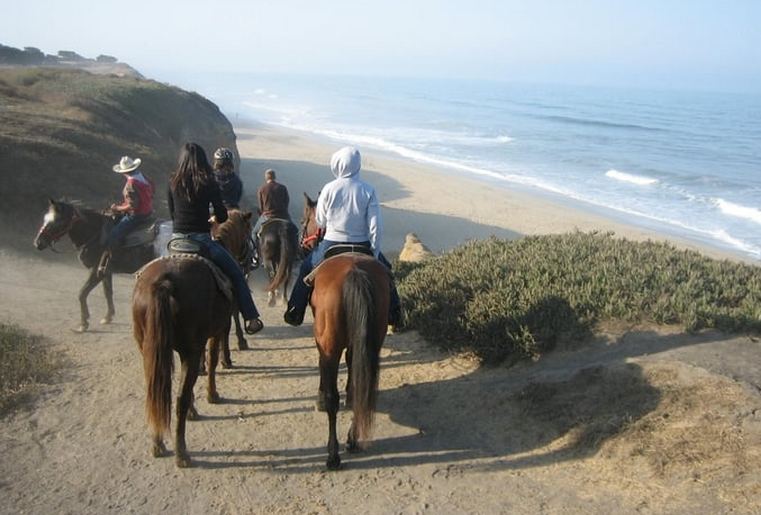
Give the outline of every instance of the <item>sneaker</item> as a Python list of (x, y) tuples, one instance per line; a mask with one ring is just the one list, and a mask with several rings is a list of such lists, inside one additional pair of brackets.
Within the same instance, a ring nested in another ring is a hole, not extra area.
[(295, 326), (299, 326), (303, 323), (304, 315), (305, 314), (303, 311), (299, 313), (295, 307), (289, 307), (284, 314), (284, 321), (290, 325)]
[(262, 330), (264, 326), (262, 321), (258, 318), (245, 321), (245, 330), (246, 334), (252, 335), (257, 333)]

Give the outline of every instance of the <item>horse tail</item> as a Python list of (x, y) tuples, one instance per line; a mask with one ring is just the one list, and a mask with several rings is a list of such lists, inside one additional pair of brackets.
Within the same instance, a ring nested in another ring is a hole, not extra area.
[(147, 306), (146, 319), (146, 328), (142, 346), (143, 360), (147, 391), (146, 400), (146, 412), (148, 424), (152, 429), (154, 434), (161, 436), (163, 432), (169, 430), (171, 419), (171, 394), (173, 363), (172, 341), (174, 330), (173, 301), (172, 297), (173, 287), (170, 277), (165, 274), (156, 281), (151, 287), (151, 300)]
[(352, 349), (352, 379), (351, 389), (352, 393), (353, 419), (358, 442), (365, 441), (369, 439), (376, 404), (379, 370), (379, 354), (381, 342), (375, 329), (377, 313), (370, 276), (365, 270), (353, 268), (347, 275), (343, 285), (344, 310), (347, 329), (348, 343)]
[(276, 273), (267, 288), (267, 292), (273, 292), (282, 286), (288, 276), (291, 272), (291, 259), (292, 247), (288, 223), (279, 223), (278, 233), (280, 252)]

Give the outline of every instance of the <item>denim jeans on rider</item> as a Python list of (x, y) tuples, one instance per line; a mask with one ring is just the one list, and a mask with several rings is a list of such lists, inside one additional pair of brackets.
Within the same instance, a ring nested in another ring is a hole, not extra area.
[[(292, 311), (302, 315), (305, 311), (308, 304), (312, 288), (308, 286), (304, 283), (304, 279), (324, 258), (325, 253), (331, 246), (341, 243), (336, 241), (323, 240), (303, 260), (300, 268), (299, 275), (296, 280), (288, 301), (288, 311)], [(398, 316), (400, 312), (400, 301), (395, 282), (391, 279), (390, 298), (390, 303), (389, 310), (391, 319)], [(379, 252), (378, 259), (391, 273), (391, 265), (382, 253)], [(369, 242), (362, 242), (358, 244), (363, 244), (369, 246)]]
[(112, 229), (107, 238), (105, 245), (107, 249), (111, 249), (115, 245), (121, 244), (125, 236), (133, 229), (142, 223), (150, 217), (150, 215), (141, 215), (125, 214)]
[(179, 237), (186, 237), (204, 244), (207, 246), (210, 254), (211, 261), (221, 269), (232, 281), (238, 303), (238, 307), (244, 319), (249, 320), (259, 318), (259, 313), (253, 301), (250, 289), (247, 283), (240, 266), (228, 251), (220, 244), (212, 239), (208, 233), (185, 233), (187, 234), (175, 233)]

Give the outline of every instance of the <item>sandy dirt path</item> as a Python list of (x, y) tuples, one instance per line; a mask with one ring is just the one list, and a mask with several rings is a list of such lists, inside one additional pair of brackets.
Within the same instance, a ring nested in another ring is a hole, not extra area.
[[(251, 281), (267, 328), (249, 341), (253, 350), (232, 352), (235, 368), (221, 372), (217, 383), (224, 402), (207, 405), (202, 377), (195, 389), (202, 420), (188, 424), (187, 438), (194, 469), (176, 469), (172, 458), (152, 459), (143, 410), (144, 390), (141, 361), (128, 324), (132, 276), (120, 276), (115, 280), (116, 320), (110, 327), (96, 324), (106, 309), (99, 289), (92, 294), (93, 331), (79, 336), (71, 331), (79, 317), (75, 294), (86, 273), (67, 254), (57, 261), (0, 254), (0, 310), (5, 318), (48, 338), (48, 345), (63, 357), (66, 366), (54, 383), (43, 387), (37, 400), (0, 420), (0, 510), (4, 513), (478, 513), (691, 513), (752, 512), (759, 508), (760, 377), (758, 343), (746, 337), (728, 338), (713, 334), (694, 336), (645, 332), (626, 333), (626, 345), (597, 344), (583, 350), (559, 352), (538, 363), (479, 370), (471, 360), (439, 354), (410, 332), (389, 336), (382, 354), (381, 390), (373, 444), (364, 454), (343, 455), (344, 469), (337, 472), (325, 472), (327, 417), (313, 409), (319, 376), (309, 317), (301, 328), (286, 327), (280, 320), (283, 307), (267, 308), (262, 294), (263, 276), (255, 275)], [(741, 430), (742, 449), (720, 450), (701, 464), (654, 466), (648, 442), (629, 448), (641, 422), (655, 423), (664, 408), (682, 429), (709, 413), (714, 427)], [(676, 411), (670, 391), (693, 391), (696, 385), (721, 397), (719, 403)], [(636, 402), (590, 400), (595, 383), (605, 380), (625, 383)], [(595, 435), (603, 440), (580, 445), (587, 421), (629, 417), (629, 425)], [(348, 429), (351, 415), (343, 411), (338, 418), (341, 441)], [(581, 396), (570, 405), (554, 403), (566, 390)], [(575, 406), (581, 410), (580, 417), (560, 413)], [(548, 385), (557, 385), (554, 397), (545, 395)], [(736, 363), (716, 358), (729, 354)]]

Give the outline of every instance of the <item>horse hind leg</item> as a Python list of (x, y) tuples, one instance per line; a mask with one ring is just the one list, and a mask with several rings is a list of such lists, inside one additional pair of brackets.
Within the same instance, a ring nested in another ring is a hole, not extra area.
[[(232, 316), (235, 323), (235, 328), (237, 340), (238, 350), (248, 350), (249, 348), (247, 341), (243, 335), (243, 331), (240, 320), (240, 312), (236, 309)], [(227, 350), (229, 357), (229, 344)], [(224, 361), (222, 366), (225, 366)]]
[[(220, 342), (220, 337), (215, 337), (208, 340), (208, 357), (209, 357), (207, 382), (207, 402), (210, 404), (215, 404), (220, 402), (220, 397), (217, 391), (216, 384), (216, 370), (219, 359), (220, 350), (225, 347), (229, 349), (229, 344), (226, 344), (224, 341)], [(227, 340), (227, 335), (225, 335), (221, 340)]]
[(89, 294), (97, 285), (101, 280), (98, 276), (95, 268), (90, 270), (90, 275), (80, 290), (78, 298), (80, 305), (80, 313), (81, 317), (80, 324), (75, 331), (80, 333), (88, 331), (89, 326), (89, 319), (90, 315), (87, 303), (87, 298)]
[(181, 392), (176, 405), (177, 425), (175, 435), (175, 463), (177, 467), (182, 468), (190, 467), (192, 464), (187, 449), (185, 438), (185, 429), (188, 413), (192, 405), (192, 400), (193, 388), (198, 375), (198, 364), (200, 357), (198, 353), (193, 353), (189, 355), (181, 355), (182, 368), (181, 371)]
[(337, 357), (327, 356), (321, 356), (320, 361), (320, 374), (321, 394), (324, 394), (325, 406), (328, 416), (329, 433), (327, 451), (328, 449), (328, 457), (326, 464), (328, 470), (336, 470), (340, 468), (341, 460), (340, 461), (338, 442), (336, 433), (337, 419), (337, 415), (339, 404), (339, 395), (337, 386), (338, 364), (341, 355)]

